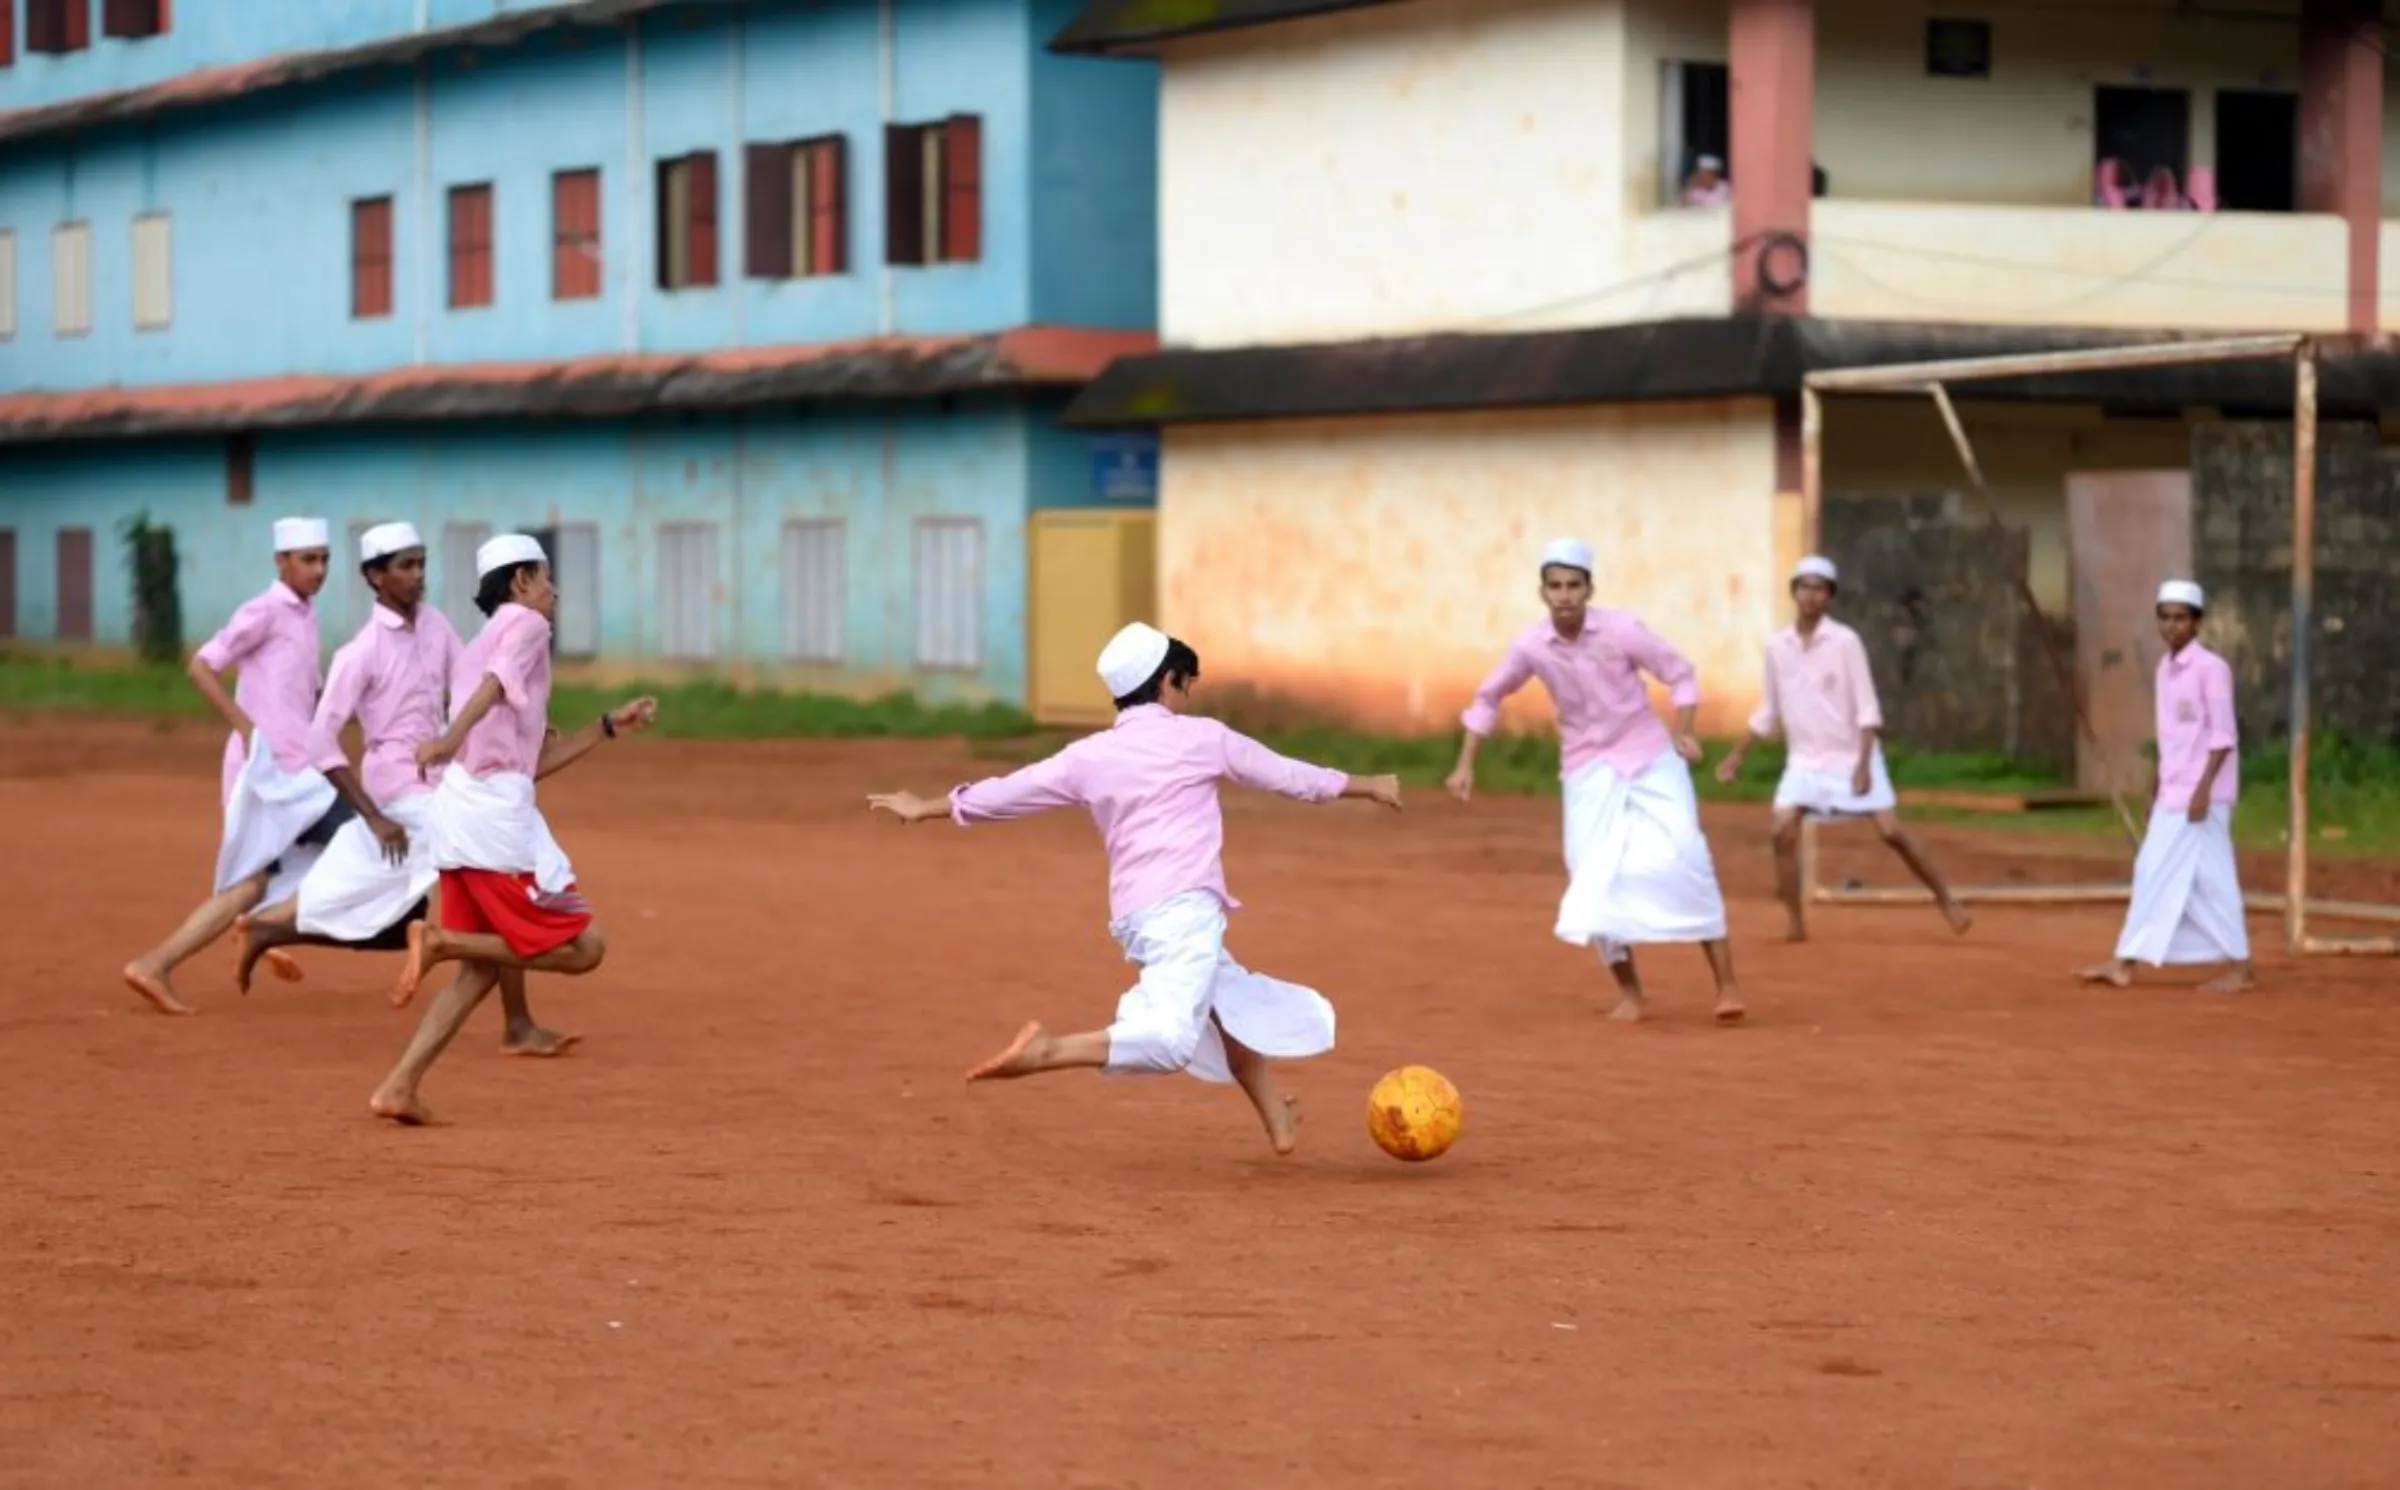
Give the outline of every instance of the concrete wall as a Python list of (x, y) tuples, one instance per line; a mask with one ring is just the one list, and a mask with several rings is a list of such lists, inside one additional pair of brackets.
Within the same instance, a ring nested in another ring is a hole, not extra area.
[[(239, 601), (272, 578), (267, 532), (273, 517), (303, 512), (328, 517), (340, 542), (353, 522), (407, 518), (429, 536), (440, 595), (440, 528), (451, 522), (530, 528), (571, 521), (598, 524), (601, 660), (628, 667), (658, 656), (661, 636), (656, 530), (662, 522), (707, 522), (717, 526), (719, 584), (713, 599), (722, 671), (815, 688), (868, 692), (904, 684), (931, 697), (1024, 698), (1025, 514), (1029, 506), (1092, 504), (1088, 440), (1056, 428), (1057, 404), (994, 397), (935, 404), (624, 423), (491, 425), (259, 435), (255, 448), (255, 502), (246, 508), (227, 505), (223, 446), (205, 441), (45, 448), (11, 453), (0, 467), (0, 527), (16, 531), (19, 637), (39, 643), (56, 632), (55, 533), (63, 525), (94, 530), (96, 641), (122, 646), (130, 635), (130, 592), (116, 526), (140, 509), (177, 530), (188, 643), (196, 646)], [(970, 676), (914, 667), (915, 582), (912, 530), (918, 517), (977, 517), (985, 526), (984, 667)], [(836, 669), (781, 665), (779, 533), (787, 518), (837, 517), (846, 521), (846, 664)], [(345, 560), (327, 589), (323, 627), (328, 647), (342, 640), (357, 602), (355, 569)], [(470, 635), (477, 617), (453, 616)]]
[[(1759, 652), (1780, 611), (1773, 538), (1773, 418), (1766, 401), (1181, 428), (1167, 434), (1158, 556), (1163, 622), (1202, 651), (1215, 698), (1401, 731), (1451, 732), (1472, 691), (1517, 632), (1541, 619), (1536, 565), (1542, 543), (1559, 534), (1582, 534), (1600, 552), (1599, 603), (1635, 610), (1691, 656), (1702, 674), (1704, 728), (1737, 730), (1758, 698)], [(1543, 727), (1554, 716), (1537, 686), (1519, 694), (1507, 716), (1515, 728)]]
[[(436, 59), (410, 78), (281, 93), (139, 131), (39, 142), (0, 153), (0, 228), (15, 232), (17, 336), (0, 344), (0, 389), (207, 381), (301, 371), (359, 372), (401, 363), (531, 358), (984, 331), (1031, 321), (1139, 328), (1154, 310), (1154, 68), (1035, 56), (1050, 0), (963, 0), (936, 6), (919, 2), (894, 7), (891, 117), (904, 123), (975, 111), (985, 119), (984, 255), (979, 263), (891, 269), (884, 264), (882, 48), (875, 5), (763, 5), (727, 16), (664, 14), (602, 40)], [(757, 282), (743, 277), (742, 143), (838, 132), (851, 142), (850, 274), (827, 278)], [(653, 174), (656, 160), (707, 147), (720, 153), (720, 286), (671, 292), (655, 288)], [(551, 173), (596, 165), (602, 172), (604, 295), (565, 303), (550, 298)], [(494, 184), (496, 304), (462, 311), (446, 308), (446, 189), (475, 181)], [(350, 319), (349, 201), (380, 193), (395, 198), (395, 308), (386, 319)], [(173, 325), (143, 332), (132, 328), (131, 219), (158, 210), (174, 222)], [(51, 228), (69, 219), (93, 224), (93, 327), (87, 336), (54, 332)]]

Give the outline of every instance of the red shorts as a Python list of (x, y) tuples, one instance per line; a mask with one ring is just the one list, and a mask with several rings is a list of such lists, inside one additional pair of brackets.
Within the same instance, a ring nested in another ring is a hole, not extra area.
[(446, 931), (499, 935), (517, 958), (529, 959), (557, 949), (575, 940), (594, 920), (591, 908), (573, 885), (553, 896), (540, 890), (532, 873), (446, 868), (440, 874), (440, 924)]

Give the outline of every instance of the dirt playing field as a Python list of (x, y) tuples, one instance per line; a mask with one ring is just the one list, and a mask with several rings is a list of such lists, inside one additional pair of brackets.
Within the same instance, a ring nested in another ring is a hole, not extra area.
[[(1697, 951), (1645, 953), (1659, 1018), (1641, 1029), (1608, 1023), (1597, 966), (1547, 935), (1561, 879), (1555, 802), (1417, 800), (1405, 814), (1227, 796), (1236, 955), (1337, 1001), (1342, 1048), (1286, 1075), (1307, 1106), (1301, 1152), (1276, 1161), (1237, 1094), (1180, 1078), (1128, 1085), (1081, 1074), (967, 1089), (958, 1076), (1033, 1014), (1072, 1029), (1104, 1022), (1130, 973), (1105, 935), (1104, 863), (1078, 815), (967, 832), (868, 817), (870, 788), (937, 789), (995, 768), (951, 747), (626, 743), (544, 786), (545, 805), (611, 935), (608, 966), (582, 983), (535, 980), (536, 1010), (587, 1043), (554, 1063), (502, 1057), (496, 1006), (480, 1013), (425, 1090), (444, 1126), (407, 1132), (371, 1120), (364, 1104), (416, 1020), (385, 1002), (392, 958), (303, 949), (309, 981), (234, 995), (220, 944), (181, 974), (199, 1019), (155, 1016), (115, 976), (199, 898), (214, 847), (217, 736), (196, 727), (0, 720), (7, 1081), (0, 1155), (0, 1485), (1080, 1487), (1088, 1486), (2215, 1487), (2389, 1486), (2400, 1458), (2400, 970), (2391, 961), (2285, 963), (2274, 922), (2255, 919), (2265, 990), (2226, 1000), (2163, 984), (2096, 994), (2062, 975), (2110, 948), (2118, 912), (1987, 909), (1962, 943), (1928, 910), (1819, 910), (1815, 947), (1780, 945), (1758, 808), (1709, 814), (1752, 1022), (1714, 1029)], [(1436, 1065), (1467, 1094), (1465, 1138), (1435, 1164), (1403, 1167), (1370, 1147), (1361, 1112), (1373, 1077), (1407, 1060)], [(2012, 859), (2026, 839), (1931, 834), (1959, 879), (2095, 872)], [(1841, 835), (1829, 872), (1893, 883), (1881, 847)], [(2329, 870), (2324, 892), (2400, 898), (2400, 874)]]

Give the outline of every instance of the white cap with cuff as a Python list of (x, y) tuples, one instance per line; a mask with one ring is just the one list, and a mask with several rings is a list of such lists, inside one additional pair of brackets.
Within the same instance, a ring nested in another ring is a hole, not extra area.
[(1554, 565), (1569, 567), (1582, 570), (1588, 577), (1594, 570), (1594, 554), (1589, 544), (1575, 538), (1558, 538), (1550, 541), (1543, 549), (1540, 568), (1546, 569)]
[(1102, 649), (1097, 662), (1097, 672), (1112, 699), (1122, 698), (1140, 689), (1151, 679), (1167, 656), (1171, 641), (1164, 633), (1146, 624), (1137, 622), (1122, 628)]
[(274, 550), (276, 554), (329, 547), (329, 526), (323, 518), (285, 518), (276, 520), (273, 525)]
[(426, 545), (412, 524), (405, 522), (394, 522), (373, 526), (363, 534), (360, 541), (360, 558), (362, 563), (370, 563), (387, 558), (411, 548), (421, 548)]
[(2205, 610), (2203, 591), (2197, 583), (2186, 580), (2171, 580), (2161, 584), (2157, 594), (2156, 605), (2179, 604), (2198, 612)]
[(497, 570), (525, 563), (546, 562), (546, 557), (538, 541), (528, 534), (509, 533), (489, 539), (479, 547), (477, 555), (477, 577), (487, 576)]
[(1836, 567), (1832, 561), (1822, 556), (1810, 555), (1799, 560), (1791, 574), (1791, 582), (1795, 583), (1804, 578), (1816, 578), (1834, 586), (1839, 584)]

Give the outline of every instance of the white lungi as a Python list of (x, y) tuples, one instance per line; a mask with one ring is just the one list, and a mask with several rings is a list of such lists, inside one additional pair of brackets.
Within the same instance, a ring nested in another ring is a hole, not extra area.
[(429, 823), (436, 866), (441, 869), (466, 868), (507, 873), (535, 871), (547, 830), (535, 803), (534, 781), (528, 774), (509, 772), (478, 778), (455, 762), (446, 768), (431, 799)]
[(2152, 965), (2241, 962), (2250, 957), (2243, 899), (2231, 831), (2232, 806), (2213, 804), (2205, 823), (2191, 823), (2186, 812), (2155, 804), (2134, 869), (2131, 900), (2115, 956)]
[(301, 933), (344, 942), (366, 942), (393, 926), (429, 893), (438, 879), (429, 825), (431, 794), (420, 793), (381, 805), (381, 812), (407, 830), (409, 841), (405, 862), (396, 866), (386, 861), (380, 844), (364, 819), (353, 819), (338, 831), (299, 887), (296, 926)]
[(1867, 816), (1896, 808), (1896, 799), (1880, 743), (1872, 749), (1869, 790), (1862, 796), (1851, 791), (1854, 783), (1852, 770), (1833, 772), (1808, 770), (1788, 760), (1772, 801), (1776, 809), (1797, 809), (1808, 815), (1827, 817)]
[(1726, 917), (1709, 847), (1700, 829), (1696, 797), (1687, 763), (1669, 750), (1629, 782), (1605, 761), (1587, 764), (1564, 782), (1565, 857), (1570, 879), (1560, 905), (1555, 935), (1570, 944), (1596, 946), (1604, 962), (1622, 962), (1630, 944), (1716, 940), (1726, 936)]
[(280, 767), (263, 731), (253, 730), (248, 754), (224, 808), (224, 824), (214, 882), (215, 894), (276, 865), (263, 903), (274, 904), (292, 894), (322, 851), (318, 845), (298, 845), (296, 841), (331, 810), (337, 799), (337, 791), (321, 772), (311, 767), (289, 774)]
[(1334, 1047), (1336, 1019), (1332, 1004), (1314, 990), (1251, 972), (1232, 960), (1224, 948), (1227, 915), (1221, 902), (1209, 892), (1186, 892), (1125, 917), (1110, 928), (1128, 958), (1142, 968), (1138, 983), (1122, 996), (1109, 1035), (1108, 1073), (1122, 1075), (1186, 1072), (1203, 1081), (1227, 1085), (1234, 1081), (1217, 1024), (1243, 1046), (1269, 1058), (1298, 1059), (1321, 1055)]

